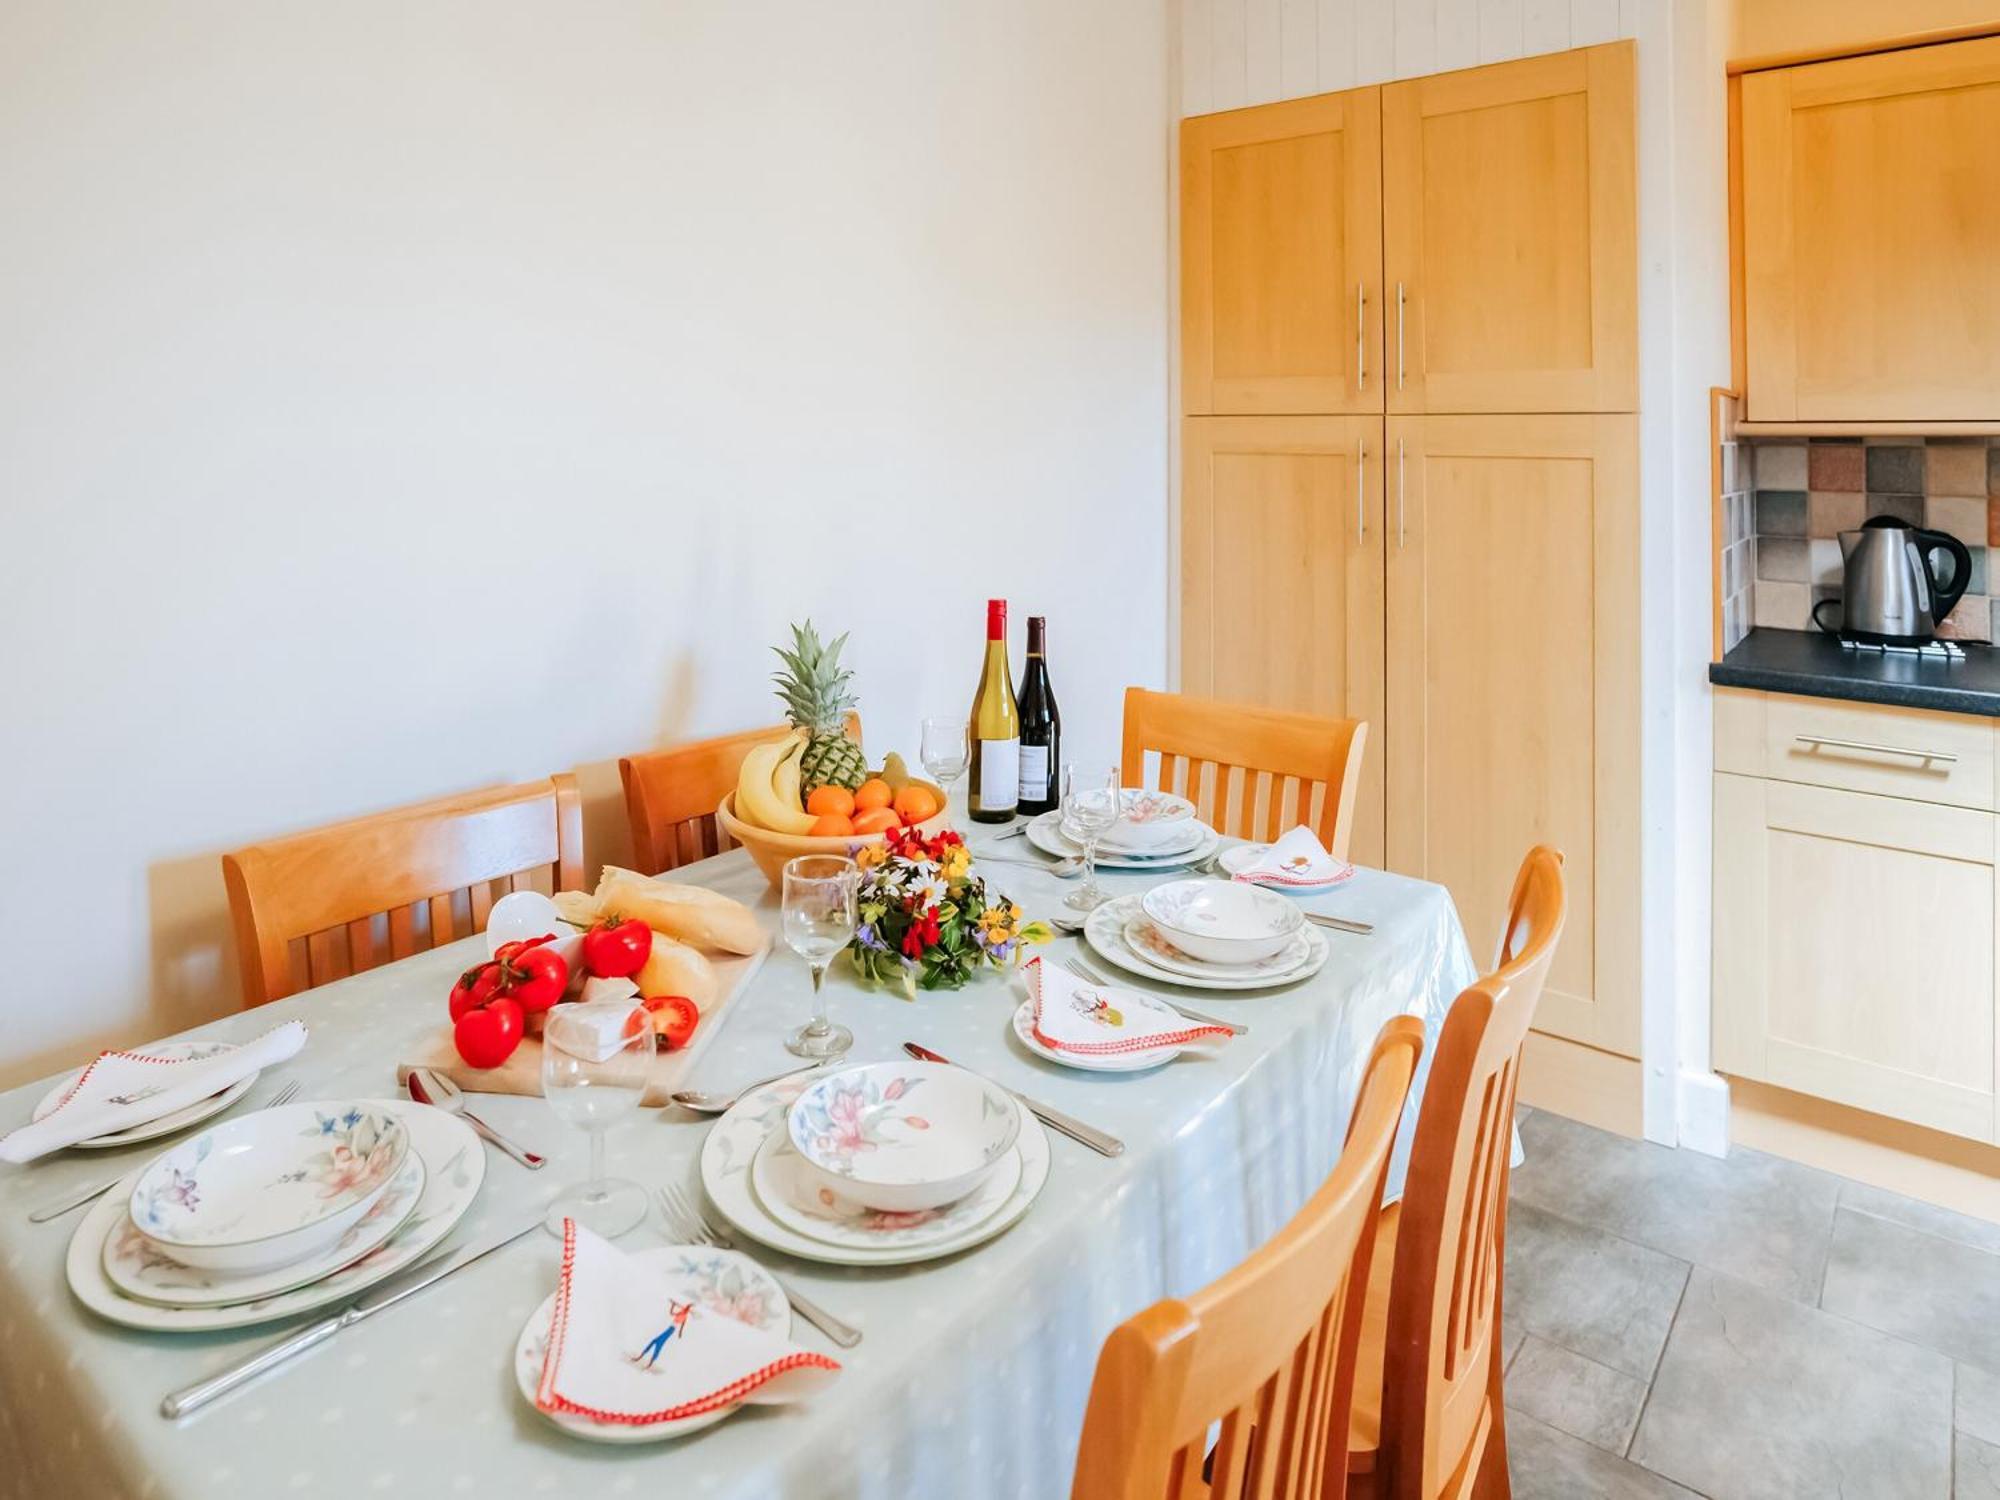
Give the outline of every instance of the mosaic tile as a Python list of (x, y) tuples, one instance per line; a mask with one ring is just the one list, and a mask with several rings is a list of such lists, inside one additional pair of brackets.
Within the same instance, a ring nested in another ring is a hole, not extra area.
[(2000, 497), (2000, 440), (1989, 444), (1987, 458), (1987, 490), (1990, 497)]
[(1987, 504), (1987, 545), (1992, 546), (2000, 546), (2000, 495), (1989, 497)]
[(1807, 447), (1803, 444), (1774, 443), (1758, 445), (1755, 458), (1755, 481), (1759, 489), (1782, 490), (1804, 490), (1808, 488), (1808, 474)]
[(1951, 442), (1935, 441), (1925, 445), (1926, 494), (1954, 496), (1985, 495), (1988, 446), (1982, 442)]
[(1809, 598), (1807, 585), (1800, 583), (1758, 581), (1754, 589), (1754, 624), (1761, 628), (1803, 629), (1808, 627)]
[(1957, 604), (1946, 620), (1938, 623), (1936, 633), (1940, 639), (1985, 643), (1992, 639), (1991, 622), (1991, 600), (1983, 596), (1968, 595)]
[(1911, 493), (1871, 493), (1866, 497), (1868, 518), (1884, 515), (1891, 516), (1911, 526), (1922, 526), (1925, 502), (1923, 495)]
[(1835, 444), (1816, 442), (1810, 446), (1808, 458), (1808, 485), (1811, 490), (1859, 492), (1865, 488), (1865, 471), (1864, 450), (1857, 444)]
[(1756, 493), (1756, 509), (1755, 522), (1758, 535), (1800, 537), (1806, 535), (1806, 494), (1799, 491), (1761, 490)]
[(1927, 498), (1925, 505), (1925, 523), (1928, 527), (1948, 533), (1969, 546), (1982, 548), (1987, 545), (1987, 502), (1985, 498), (1963, 498), (1958, 496), (1934, 494)]
[(1760, 538), (1756, 556), (1757, 576), (1759, 580), (1802, 583), (1807, 582), (1807, 543), (1804, 538), (1772, 535)]
[(1851, 492), (1813, 490), (1808, 497), (1808, 535), (1814, 537), (1833, 538), (1843, 531), (1858, 529), (1865, 518), (1866, 496), (1857, 489)]
[(1844, 584), (1844, 561), (1840, 543), (1833, 539), (1814, 537), (1808, 541), (1808, 560), (1807, 567), (1808, 581), (1816, 586), (1838, 589)]
[(1865, 450), (1866, 489), (1872, 494), (1883, 493), (1903, 495), (1921, 494), (1924, 490), (1924, 448), (1917, 446), (1896, 446), (1892, 447), (1870, 447)]

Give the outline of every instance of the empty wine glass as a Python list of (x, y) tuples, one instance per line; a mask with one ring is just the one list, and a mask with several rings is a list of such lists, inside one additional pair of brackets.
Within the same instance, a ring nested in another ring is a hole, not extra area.
[(926, 718), (922, 722), (920, 757), (925, 769), (944, 792), (948, 804), (954, 783), (967, 771), (969, 760), (968, 726), (964, 715)]
[(1103, 768), (1070, 764), (1063, 767), (1062, 788), (1063, 831), (1072, 834), (1083, 847), (1084, 883), (1065, 898), (1066, 906), (1087, 911), (1100, 903), (1105, 895), (1096, 881), (1096, 863), (1099, 840), (1117, 823), (1122, 811), (1122, 779), (1119, 767)]
[(856, 929), (856, 890), (860, 871), (853, 860), (839, 855), (809, 855), (791, 859), (784, 867), (782, 885), (782, 927), (788, 945), (808, 962), (812, 978), (813, 1004), (811, 1019), (786, 1037), (786, 1048), (796, 1055), (812, 1058), (836, 1057), (846, 1053), (853, 1043), (850, 1029), (830, 1022), (822, 989), (825, 970), (836, 955), (852, 940)]
[(547, 1013), (542, 1042), (541, 1078), (544, 1097), (557, 1117), (588, 1134), (589, 1180), (559, 1194), (548, 1210), (544, 1225), (559, 1235), (566, 1217), (610, 1239), (641, 1224), (647, 1214), (647, 1195), (638, 1183), (606, 1176), (604, 1135), (615, 1123), (637, 1111), (643, 1099), (655, 1039), (649, 1012), (627, 999), (555, 1006)]

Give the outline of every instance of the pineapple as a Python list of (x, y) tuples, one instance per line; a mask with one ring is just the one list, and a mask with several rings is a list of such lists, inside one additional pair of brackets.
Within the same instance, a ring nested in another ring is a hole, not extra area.
[(803, 626), (793, 625), (793, 649), (774, 648), (787, 670), (774, 674), (778, 695), (786, 702), (789, 721), (809, 736), (800, 765), (802, 794), (807, 797), (822, 784), (854, 789), (866, 779), (866, 768), (861, 746), (845, 733), (845, 718), (857, 701), (847, 689), (852, 673), (839, 668), (838, 657), (848, 638), (845, 634), (824, 647), (809, 620)]

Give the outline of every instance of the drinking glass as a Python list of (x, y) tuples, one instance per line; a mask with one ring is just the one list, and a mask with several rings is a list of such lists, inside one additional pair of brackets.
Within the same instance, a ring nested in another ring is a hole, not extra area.
[(943, 790), (949, 804), (953, 785), (967, 770), (969, 761), (968, 726), (965, 717), (961, 716), (925, 718), (922, 722), (920, 757), (925, 769)]
[(1084, 883), (1064, 899), (1067, 907), (1089, 911), (1106, 898), (1096, 881), (1096, 863), (1099, 840), (1117, 823), (1122, 811), (1122, 776), (1118, 766), (1106, 768), (1068, 764), (1062, 770), (1062, 811), (1064, 832), (1072, 833), (1083, 846)]
[(794, 858), (784, 866), (782, 886), (782, 927), (787, 944), (808, 963), (812, 977), (813, 1005), (811, 1020), (788, 1035), (785, 1046), (796, 1055), (815, 1059), (841, 1056), (849, 1050), (853, 1039), (850, 1029), (830, 1022), (823, 993), (824, 972), (834, 957), (852, 940), (856, 929), (856, 893), (860, 871), (852, 859), (835, 855), (811, 855)]
[(588, 1134), (589, 1180), (560, 1193), (549, 1208), (544, 1225), (559, 1235), (567, 1217), (603, 1236), (612, 1238), (640, 1225), (647, 1213), (646, 1193), (638, 1183), (606, 1176), (604, 1135), (615, 1124), (637, 1112), (645, 1092), (655, 1039), (650, 1014), (641, 1006), (623, 999), (555, 1006), (547, 1012), (542, 1041), (541, 1079), (544, 1097), (557, 1117)]

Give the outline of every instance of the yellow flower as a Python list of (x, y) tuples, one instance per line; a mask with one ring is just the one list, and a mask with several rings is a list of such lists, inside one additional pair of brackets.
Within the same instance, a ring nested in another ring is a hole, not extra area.
[(962, 877), (969, 868), (971, 861), (970, 851), (962, 845), (957, 845), (948, 850), (941, 862), (941, 871), (946, 881), (954, 881)]
[(888, 857), (886, 849), (881, 843), (862, 846), (854, 855), (858, 867), (864, 871), (886, 862)]
[(1005, 906), (993, 906), (981, 913), (976, 921), (988, 945), (1009, 941), (1014, 935), (1013, 924), (1020, 916), (1019, 908), (1009, 904)]

